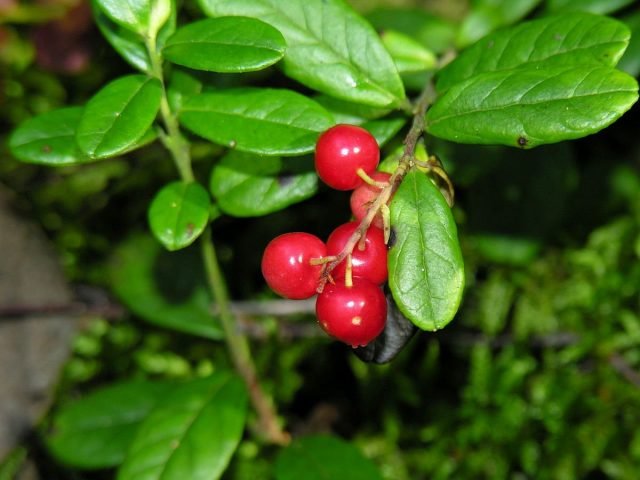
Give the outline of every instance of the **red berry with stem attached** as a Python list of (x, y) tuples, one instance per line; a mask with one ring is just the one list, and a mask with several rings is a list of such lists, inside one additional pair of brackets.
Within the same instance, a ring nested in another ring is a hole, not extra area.
[[(370, 206), (375, 200), (380, 193), (382, 189), (375, 185), (364, 183), (352, 192), (350, 199), (350, 205), (354, 218), (358, 221), (362, 220), (366, 215)], [(369, 176), (375, 181), (381, 183), (388, 184), (391, 175), (384, 172), (374, 172)], [(374, 218), (372, 224), (379, 228), (385, 227), (382, 216), (379, 211)]]
[(304, 232), (293, 232), (281, 235), (273, 239), (267, 246), (263, 255), (261, 265), (262, 273), (269, 287), (281, 296), (291, 299), (304, 299), (313, 296), (316, 292), (323, 266), (310, 264), (311, 259), (318, 258), (326, 256), (326, 246), (318, 237)]
[(354, 347), (365, 346), (379, 335), (384, 328), (386, 320), (387, 310), (386, 298), (381, 288), (365, 279), (355, 278), (352, 286), (347, 286), (342, 282), (326, 285), (316, 301), (316, 314), (321, 327), (331, 336)]
[[(352, 252), (352, 276), (365, 278), (375, 284), (382, 284), (388, 279), (387, 258), (387, 248), (384, 242), (384, 234), (382, 230), (372, 225), (367, 231), (363, 250), (359, 249), (360, 241), (356, 244)], [(359, 222), (353, 221), (339, 226), (332, 232), (327, 241), (327, 255), (335, 256), (341, 253), (350, 238), (359, 226)], [(345, 277), (346, 261), (342, 261), (331, 272), (332, 276), (337, 280)]]
[(380, 152), (376, 139), (365, 129), (354, 125), (338, 124), (325, 131), (318, 139), (315, 151), (315, 166), (319, 177), (329, 186), (338, 190), (351, 190), (363, 183), (357, 172), (361, 169), (368, 174), (372, 173), (378, 165)]

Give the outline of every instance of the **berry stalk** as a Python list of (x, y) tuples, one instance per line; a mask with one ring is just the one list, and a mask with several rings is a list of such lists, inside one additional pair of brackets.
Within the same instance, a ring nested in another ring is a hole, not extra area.
[[(357, 228), (346, 243), (342, 251), (327, 263), (320, 280), (317, 292), (322, 292), (333, 270), (352, 253), (356, 246), (365, 236), (375, 217), (388, 203), (407, 173), (415, 164), (415, 154), (417, 144), (424, 133), (425, 125), (425, 113), (435, 98), (435, 90), (431, 78), (413, 105), (413, 118), (412, 125), (403, 142), (405, 147), (397, 168), (391, 176), (388, 184), (381, 190)], [(385, 239), (388, 242), (388, 232)]]

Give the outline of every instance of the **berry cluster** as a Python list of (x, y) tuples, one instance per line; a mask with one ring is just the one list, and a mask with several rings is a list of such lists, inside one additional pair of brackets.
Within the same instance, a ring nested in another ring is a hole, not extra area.
[(384, 220), (378, 211), (363, 235), (361, 223), (384, 186), (389, 184), (390, 174), (375, 171), (379, 161), (379, 147), (374, 137), (366, 130), (358, 126), (339, 124), (322, 133), (316, 145), (315, 164), (318, 175), (327, 185), (339, 190), (353, 190), (349, 203), (355, 220), (339, 226), (330, 235), (326, 243), (314, 235), (302, 232), (287, 233), (274, 238), (265, 249), (262, 260), (262, 273), (269, 287), (283, 297), (294, 299), (309, 298), (319, 292), (316, 302), (316, 314), (320, 325), (329, 335), (354, 347), (363, 346), (375, 339), (384, 329), (387, 312), (386, 298), (381, 287), (387, 280), (387, 248), (383, 231)]

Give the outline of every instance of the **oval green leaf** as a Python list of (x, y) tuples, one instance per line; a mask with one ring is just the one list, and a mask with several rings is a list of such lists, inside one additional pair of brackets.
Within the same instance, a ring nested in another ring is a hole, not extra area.
[(295, 174), (285, 164), (292, 163), (293, 159), (288, 162), (278, 157), (270, 156), (257, 156), (240, 152), (233, 151), (228, 154), (213, 168), (210, 180), (210, 189), (219, 206), (224, 212), (237, 217), (248, 217), (265, 215), (285, 208), (290, 205), (300, 202), (316, 194), (318, 183), (317, 176), (312, 166), (311, 171)]
[(164, 57), (173, 63), (195, 69), (216, 72), (245, 72), (263, 69), (279, 61), (284, 55), (286, 45), (283, 36), (273, 27), (259, 20), (246, 17), (222, 17), (202, 20), (183, 27), (167, 40), (163, 52)]
[(578, 11), (589, 12), (602, 15), (614, 12), (628, 5), (632, 4), (635, 0), (547, 0), (546, 10), (553, 12), (563, 11), (569, 11), (574, 12)]
[(534, 20), (492, 34), (477, 42), (439, 72), (437, 86), (438, 91), (443, 92), (452, 86), (481, 73), (507, 70), (523, 66), (543, 68), (577, 65), (588, 65), (615, 66), (628, 45), (630, 37), (629, 29), (622, 23), (613, 19), (584, 13), (573, 13)]
[(114, 156), (129, 150), (149, 129), (153, 122), (159, 109), (162, 92), (162, 86), (158, 80), (142, 75), (131, 75), (117, 79), (101, 89), (87, 104), (79, 123), (76, 136), (77, 143), (83, 152), (92, 158), (104, 158)]
[(55, 412), (50, 428), (51, 433), (46, 437), (46, 444), (55, 457), (65, 464), (84, 469), (93, 469), (114, 467), (121, 464), (140, 424), (153, 408), (173, 387), (168, 383), (144, 381), (134, 381), (114, 384), (94, 392), (73, 403), (64, 406)]
[(381, 147), (394, 137), (406, 123), (406, 118), (402, 117), (397, 117), (393, 118), (389, 118), (376, 120), (372, 120), (361, 123), (360, 125), (371, 133), (375, 137), (378, 144)]
[(150, 11), (153, 0), (94, 0), (97, 7), (114, 22), (123, 27), (140, 34), (146, 33), (149, 25)]
[(176, 111), (180, 110), (187, 99), (202, 92), (203, 84), (197, 77), (183, 70), (174, 67), (170, 75), (167, 91), (167, 96), (169, 104), (172, 110)]
[(378, 8), (367, 14), (367, 18), (378, 31), (394, 30), (402, 33), (412, 38), (431, 51), (437, 54), (441, 54), (452, 47), (457, 26), (452, 22), (419, 8), (401, 8), (394, 6)]
[(198, 0), (207, 15), (214, 17), (227, 16), (245, 16), (260, 19), (272, 25), (280, 31), (286, 40), (287, 48), (284, 60), (284, 70), (287, 75), (311, 88), (342, 99), (375, 106), (389, 106), (401, 104), (405, 97), (403, 85), (393, 62), (373, 28), (346, 3), (339, 0), (256, 0)]
[(456, 43), (459, 48), (465, 47), (475, 42), (494, 30), (500, 27), (512, 24), (523, 18), (533, 10), (542, 0), (511, 0), (507, 2), (491, 0), (475, 0), (470, 11), (464, 19), (457, 33)]
[(324, 436), (311, 436), (298, 439), (285, 449), (281, 451), (276, 460), (275, 475), (275, 480), (334, 480), (338, 479), (361, 480), (382, 480), (382, 475), (373, 463), (360, 452), (355, 446), (336, 437)]
[(142, 37), (131, 31), (126, 29), (114, 22), (101, 11), (93, 1), (93, 17), (101, 33), (122, 58), (135, 68), (145, 73), (150, 73), (152, 69), (151, 63)]
[(208, 224), (210, 207), (210, 198), (205, 188), (199, 184), (176, 181), (165, 186), (155, 196), (148, 211), (148, 220), (152, 232), (161, 244), (171, 251), (183, 248), (194, 242), (202, 233)]
[(14, 156), (24, 162), (53, 166), (72, 165), (92, 161), (78, 149), (75, 140), (76, 130), (83, 112), (83, 107), (68, 107), (47, 112), (29, 119), (19, 125), (9, 138), (9, 149)]
[(452, 320), (458, 309), (462, 296), (464, 284), (464, 266), (457, 234), (457, 228), (450, 209), (438, 188), (423, 172), (411, 171), (403, 180), (390, 205), (391, 223), (395, 238), (389, 251), (389, 285), (395, 301), (401, 312), (420, 329), (434, 331), (442, 328)]
[(578, 138), (594, 133), (614, 122), (636, 102), (638, 86), (634, 78), (613, 68), (590, 65), (584, 66), (546, 68), (542, 69), (524, 67), (512, 70), (484, 73), (451, 87), (444, 95), (438, 98), (426, 115), (428, 133), (458, 143), (499, 144), (524, 148)]
[(161, 327), (210, 339), (219, 339), (223, 337), (221, 327), (211, 312), (213, 303), (207, 284), (198, 249), (186, 249), (175, 252), (167, 252), (152, 236), (136, 236), (131, 238), (117, 248), (109, 266), (109, 283), (116, 296), (134, 314), (151, 323)]
[(434, 54), (412, 38), (402, 33), (392, 30), (385, 30), (381, 35), (384, 46), (390, 53), (395, 63), (396, 67), (400, 73), (418, 72), (422, 71), (431, 70), (436, 67), (437, 60)]
[(242, 151), (264, 155), (297, 155), (313, 151), (319, 134), (334, 124), (332, 116), (317, 103), (298, 93), (287, 90), (251, 88), (240, 88), (204, 93), (190, 98), (184, 105), (180, 115), (181, 123), (191, 131), (211, 141)]
[(219, 372), (210, 377), (193, 381), (174, 388), (173, 392), (162, 400), (140, 426), (126, 458), (118, 472), (117, 480), (216, 480), (222, 475), (242, 436), (247, 412), (247, 393), (241, 380), (225, 372)]

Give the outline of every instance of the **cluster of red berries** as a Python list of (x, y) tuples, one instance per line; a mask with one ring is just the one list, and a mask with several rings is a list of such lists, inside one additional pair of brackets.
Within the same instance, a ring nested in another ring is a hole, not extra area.
[[(327, 185), (338, 190), (353, 190), (350, 205), (355, 220), (341, 225), (332, 232), (326, 243), (312, 234), (301, 232), (286, 233), (273, 239), (265, 249), (262, 260), (262, 273), (269, 287), (283, 297), (293, 299), (310, 298), (320, 290), (316, 302), (316, 313), (319, 324), (329, 335), (354, 347), (363, 346), (375, 339), (384, 329), (387, 313), (386, 299), (381, 286), (387, 279), (387, 248), (384, 237), (382, 218), (378, 213), (362, 238), (354, 236), (371, 205), (390, 178), (389, 174), (375, 171), (379, 162), (379, 147), (374, 137), (365, 129), (351, 125), (339, 124), (324, 132), (316, 143), (315, 164), (318, 175)], [(335, 264), (342, 255), (343, 260)]]

